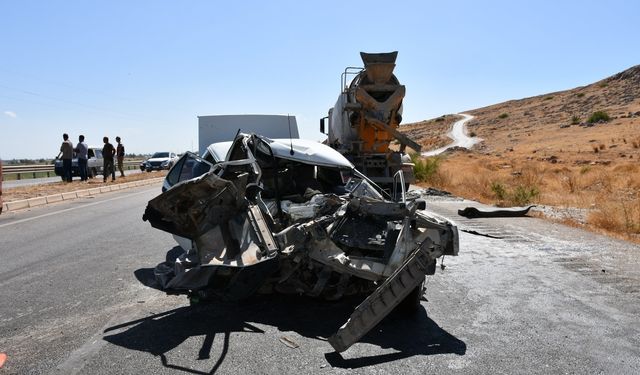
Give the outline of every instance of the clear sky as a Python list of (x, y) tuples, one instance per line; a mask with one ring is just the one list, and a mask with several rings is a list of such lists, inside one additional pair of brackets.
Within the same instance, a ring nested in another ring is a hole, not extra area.
[(302, 138), (321, 139), (318, 123), (339, 96), (341, 74), (346, 66), (363, 66), (358, 52), (399, 51), (395, 74), (406, 87), (403, 122), (413, 122), (505, 101), (581, 86), (640, 64), (640, 2), (630, 0), (588, 1), (375, 1), (195, 1), (150, 1), (0, 0), (0, 155), (3, 159), (53, 157), (58, 153), (63, 131), (69, 133), (74, 144), (82, 133), (90, 145), (102, 145), (101, 136), (121, 136), (128, 152), (147, 153), (163, 150), (180, 152), (197, 148), (197, 116), (220, 114), (295, 114)]

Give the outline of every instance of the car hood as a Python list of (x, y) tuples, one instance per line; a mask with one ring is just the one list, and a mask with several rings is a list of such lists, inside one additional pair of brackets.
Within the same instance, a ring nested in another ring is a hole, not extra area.
[(170, 160), (172, 158), (166, 157), (162, 158), (151, 158), (146, 161), (148, 162), (162, 162)]

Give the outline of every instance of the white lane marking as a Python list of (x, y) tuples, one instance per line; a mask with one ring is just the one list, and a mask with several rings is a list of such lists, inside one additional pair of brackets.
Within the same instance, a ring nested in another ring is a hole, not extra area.
[(157, 186), (152, 189), (148, 189), (141, 192), (125, 195), (127, 196), (119, 196), (101, 201), (90, 203), (83, 205), (52, 212), (29, 218), (22, 219), (0, 225), (0, 229), (1, 228), (26, 222), (54, 215), (57, 215), (65, 212), (72, 211), (77, 209), (81, 209), (96, 205), (105, 203), (116, 200), (147, 193), (152, 190), (157, 190)]

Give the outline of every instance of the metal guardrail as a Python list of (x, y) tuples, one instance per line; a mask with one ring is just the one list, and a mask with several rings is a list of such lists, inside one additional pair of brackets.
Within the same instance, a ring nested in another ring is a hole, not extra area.
[[(4, 180), (21, 180), (25, 178), (34, 178), (49, 177), (55, 176), (54, 164), (48, 165), (3, 165), (2, 170), (2, 175)], [(126, 170), (137, 169), (143, 160), (132, 160), (124, 161), (124, 166)], [(7, 178), (10, 176), (15, 176), (15, 178)]]

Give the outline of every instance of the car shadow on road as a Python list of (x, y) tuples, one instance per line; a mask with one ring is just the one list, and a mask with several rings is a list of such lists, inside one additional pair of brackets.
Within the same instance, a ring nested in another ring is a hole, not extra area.
[[(162, 313), (110, 327), (105, 330), (104, 340), (125, 348), (149, 353), (159, 357), (164, 367), (196, 374), (215, 373), (229, 352), (231, 333), (265, 333), (254, 324), (262, 324), (277, 327), (280, 332), (292, 331), (308, 338), (324, 341), (328, 350), (332, 350), (327, 340), (347, 319), (360, 300), (348, 299), (337, 302), (330, 302), (295, 296), (271, 295), (260, 295), (240, 303), (221, 302), (182, 307)], [(428, 355), (452, 353), (462, 355), (466, 353), (466, 344), (441, 328), (427, 316), (423, 306), (409, 317), (398, 313), (391, 314), (359, 341), (397, 350), (393, 353), (381, 353), (375, 356), (346, 359), (336, 352), (327, 353), (325, 357), (331, 366), (345, 368), (360, 368), (419, 355)], [(189, 338), (196, 336), (205, 336), (197, 355), (197, 360), (209, 359), (216, 335), (223, 340), (222, 350), (211, 371), (207, 372), (170, 364), (166, 354), (178, 347)]]

